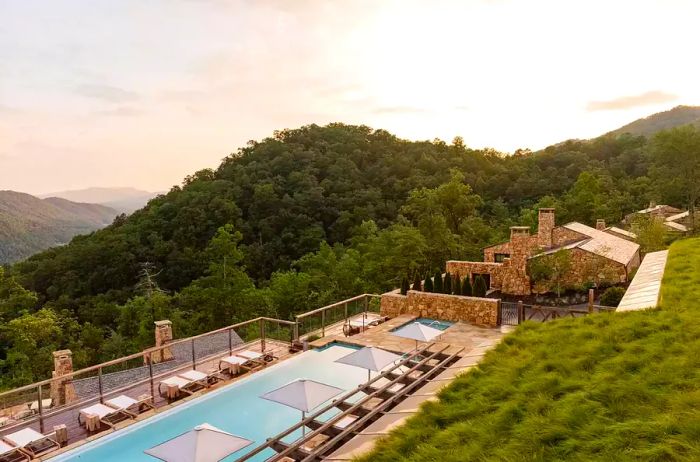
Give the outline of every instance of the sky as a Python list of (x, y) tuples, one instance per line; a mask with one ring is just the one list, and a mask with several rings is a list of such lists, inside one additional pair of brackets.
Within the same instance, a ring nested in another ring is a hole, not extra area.
[(0, 0), (0, 188), (37, 194), (96, 186), (130, 186), (153, 191), (166, 190), (197, 170), (217, 167), (222, 159), (252, 139), (259, 140), (279, 129), (334, 122), (369, 125), (411, 140), (462, 138), (472, 148), (491, 147), (507, 153), (519, 148), (538, 149), (566, 139), (595, 137), (638, 118), (682, 104), (700, 105), (700, 65), (697, 59), (699, 1), (539, 1), (443, 1), (166, 0), (70, 1)]

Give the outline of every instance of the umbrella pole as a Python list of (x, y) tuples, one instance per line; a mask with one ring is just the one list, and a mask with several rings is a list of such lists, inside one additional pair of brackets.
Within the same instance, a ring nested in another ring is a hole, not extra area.
[[(305, 425), (302, 425), (302, 437), (305, 437)], [(304, 411), (300, 411), (302, 412), (302, 422), (304, 421), (305, 417), (305, 413)]]
[(371, 371), (372, 370), (368, 369), (368, 383), (371, 379)]

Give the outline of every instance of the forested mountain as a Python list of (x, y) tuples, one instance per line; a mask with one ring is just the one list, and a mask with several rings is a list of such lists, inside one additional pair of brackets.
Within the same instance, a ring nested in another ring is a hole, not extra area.
[[(50, 354), (51, 349), (72, 348), (77, 367), (134, 351), (152, 344), (153, 320), (171, 318), (177, 336), (198, 333), (261, 314), (289, 318), (292, 314), (366, 291), (380, 291), (398, 286), (403, 278), (435, 272), (449, 259), (479, 258), (483, 246), (505, 238), (512, 224), (535, 224), (538, 206), (556, 206), (559, 221), (577, 220), (593, 225), (598, 217), (612, 223), (652, 200), (682, 206), (688, 202), (696, 176), (678, 174), (679, 163), (665, 155), (664, 143), (681, 136), (700, 151), (700, 136), (695, 130), (672, 132), (652, 143), (638, 136), (607, 136), (589, 141), (568, 141), (535, 153), (520, 150), (513, 155), (467, 148), (462, 139), (411, 142), (365, 126), (334, 124), (281, 131), (261, 141), (253, 141), (225, 159), (217, 169), (200, 171), (130, 216), (117, 218), (112, 225), (93, 234), (74, 238), (69, 245), (47, 250), (13, 266), (0, 282), (0, 321), (6, 324), (0, 336), (0, 367), (4, 385), (22, 383), (48, 374), (47, 367), (25, 359)], [(21, 342), (22, 333), (37, 327), (52, 334), (39, 334), (31, 345)]]
[(68, 243), (74, 235), (85, 234), (110, 224), (119, 212), (111, 208), (95, 204), (77, 203), (57, 198), (40, 199), (27, 194), (10, 191), (0, 191), (0, 263), (7, 263), (22, 259), (47, 248)]
[(641, 135), (649, 137), (660, 131), (669, 129), (688, 124), (700, 127), (700, 107), (696, 106), (678, 106), (670, 110), (657, 113), (645, 118), (639, 119), (609, 133), (611, 135), (629, 134), (634, 135)]
[(145, 206), (147, 202), (158, 194), (129, 187), (118, 188), (100, 187), (94, 187), (85, 189), (62, 191), (39, 196), (45, 198), (54, 197), (66, 199), (75, 202), (99, 204), (112, 208), (120, 212), (128, 214)]

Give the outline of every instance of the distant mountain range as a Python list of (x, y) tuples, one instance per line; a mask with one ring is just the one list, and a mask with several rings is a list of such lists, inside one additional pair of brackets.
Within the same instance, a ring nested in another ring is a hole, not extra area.
[(83, 203), (100, 204), (115, 209), (120, 212), (128, 214), (145, 206), (148, 201), (159, 194), (161, 192), (150, 192), (128, 187), (117, 188), (99, 187), (92, 187), (84, 189), (63, 191), (40, 195), (39, 197), (43, 198), (54, 197), (66, 199), (70, 201)]
[(20, 260), (47, 248), (68, 243), (75, 235), (87, 233), (111, 224), (119, 212), (113, 208), (97, 204), (79, 203), (56, 197), (41, 199), (28, 194), (5, 190), (0, 192), (0, 264)]
[(607, 134), (618, 135), (626, 133), (634, 135), (641, 135), (649, 137), (659, 131), (672, 128), (683, 125), (692, 124), (700, 129), (700, 107), (696, 106), (679, 106), (667, 111), (656, 113), (648, 117), (636, 120), (624, 126), (610, 132)]

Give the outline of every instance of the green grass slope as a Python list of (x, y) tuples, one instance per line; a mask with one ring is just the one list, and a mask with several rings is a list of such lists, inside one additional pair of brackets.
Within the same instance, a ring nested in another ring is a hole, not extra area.
[(639, 312), (603, 314), (542, 324), (525, 323), (488, 355), (479, 367), (460, 377), (441, 393), (439, 402), (426, 404), (419, 414), (393, 433), (362, 461), (441, 461), (497, 460), (501, 461), (590, 460), (700, 461), (700, 239), (687, 239), (672, 246), (662, 289), (662, 308)]

